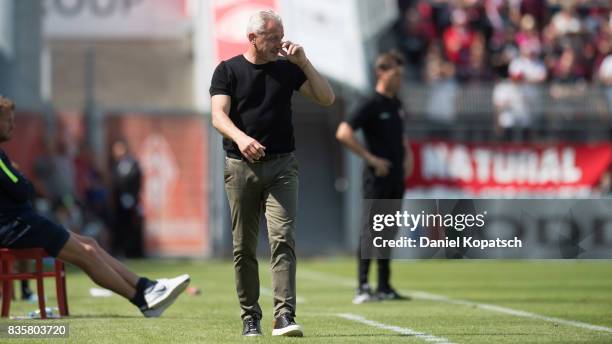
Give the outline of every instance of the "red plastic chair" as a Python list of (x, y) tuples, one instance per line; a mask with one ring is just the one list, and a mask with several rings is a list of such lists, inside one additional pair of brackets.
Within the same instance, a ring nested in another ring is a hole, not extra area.
[[(45, 250), (41, 248), (25, 249), (14, 249), (0, 248), (0, 278), (2, 289), (2, 300), (1, 317), (9, 317), (10, 305), (13, 293), (13, 280), (36, 279), (37, 285), (38, 300), (40, 311), (41, 319), (47, 319), (46, 311), (43, 278), (48, 277), (55, 277), (57, 298), (60, 315), (65, 316), (69, 315), (66, 290), (65, 271), (64, 263), (55, 258), (54, 271), (43, 272), (43, 259), (49, 256)], [(35, 260), (35, 272), (13, 272), (13, 263), (19, 260)]]

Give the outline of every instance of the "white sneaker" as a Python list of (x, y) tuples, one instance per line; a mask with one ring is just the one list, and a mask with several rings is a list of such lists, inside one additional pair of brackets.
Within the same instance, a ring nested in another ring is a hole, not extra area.
[(376, 297), (370, 294), (366, 293), (359, 293), (353, 298), (352, 303), (355, 304), (360, 304), (368, 302), (373, 302), (380, 301)]
[(373, 302), (380, 301), (377, 296), (373, 294), (369, 285), (365, 284), (361, 286), (357, 289), (357, 291), (356, 295), (353, 299), (352, 303), (355, 304), (360, 304), (368, 302)]
[(183, 292), (187, 287), (190, 281), (190, 276), (186, 274), (170, 279), (158, 279), (156, 284), (148, 288), (144, 293), (144, 297), (146, 302), (147, 308), (141, 311), (145, 317), (158, 317), (175, 301), (179, 294)]

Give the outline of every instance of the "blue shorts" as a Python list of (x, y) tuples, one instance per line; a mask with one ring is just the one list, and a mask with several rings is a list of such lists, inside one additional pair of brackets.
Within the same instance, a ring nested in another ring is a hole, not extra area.
[(17, 249), (34, 248), (39, 247), (45, 249), (50, 256), (57, 257), (60, 252), (68, 240), (70, 236), (69, 232), (63, 227), (31, 211), (17, 214), (0, 214), (0, 247)]

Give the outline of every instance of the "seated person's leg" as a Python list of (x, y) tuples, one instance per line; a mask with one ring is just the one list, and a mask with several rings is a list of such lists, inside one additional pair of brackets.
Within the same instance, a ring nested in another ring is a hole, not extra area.
[(119, 261), (113, 257), (100, 246), (97, 241), (91, 238), (74, 233), (70, 233), (82, 242), (84, 242), (95, 247), (100, 254), (102, 259), (112, 268), (131, 286), (137, 288), (139, 281), (139, 277), (135, 273), (131, 271), (123, 264)]
[(134, 287), (130, 285), (113, 269), (104, 261), (100, 252), (99, 246), (91, 239), (84, 240), (71, 233), (70, 237), (57, 256), (61, 260), (75, 265), (83, 270), (95, 283), (116, 293), (128, 299), (132, 299), (135, 295), (136, 291)]
[(96, 283), (123, 296), (136, 306), (148, 317), (159, 317), (165, 309), (171, 305), (181, 292), (185, 290), (190, 280), (189, 275), (184, 275), (171, 279), (163, 279), (156, 281), (151, 281), (144, 277), (138, 277), (126, 267), (106, 253), (97, 243), (94, 239), (78, 235), (70, 232), (70, 238), (59, 253), (58, 258), (76, 265), (83, 269)]
[(41, 216), (31, 213), (23, 214), (11, 221), (14, 225), (9, 234), (2, 238), (2, 245), (11, 248), (25, 248), (42, 247), (52, 256), (75, 265), (83, 270), (94, 282), (103, 287), (109, 289), (126, 298), (140, 309), (146, 317), (157, 317), (166, 309), (187, 286), (191, 277), (183, 275), (173, 279), (162, 279), (158, 281), (151, 281), (146, 278), (140, 278), (130, 271), (122, 264), (106, 253), (93, 239), (75, 234)]
[(98, 284), (115, 292), (120, 295), (130, 299), (135, 296), (135, 288), (131, 286), (103, 261), (99, 248), (91, 239), (85, 240), (75, 236), (64, 228), (35, 213), (24, 213), (15, 218), (13, 231), (15, 239), (9, 247), (14, 248), (23, 248), (42, 247), (52, 256), (77, 266), (83, 270)]
[[(29, 280), (25, 279), (27, 280), (20, 280), (21, 298), (23, 300), (34, 301), (36, 300), (36, 296), (31, 290), (29, 287)], [(17, 267), (19, 272), (28, 272), (30, 269), (30, 262), (25, 260), (23, 260), (18, 262)]]

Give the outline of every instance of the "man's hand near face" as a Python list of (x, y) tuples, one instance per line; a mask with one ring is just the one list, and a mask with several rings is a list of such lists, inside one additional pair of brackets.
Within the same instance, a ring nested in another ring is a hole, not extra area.
[(308, 61), (304, 50), (302, 46), (298, 44), (294, 43), (290, 41), (286, 41), (282, 43), (282, 47), (280, 51), (281, 55), (287, 58), (287, 60), (301, 67), (303, 67)]

